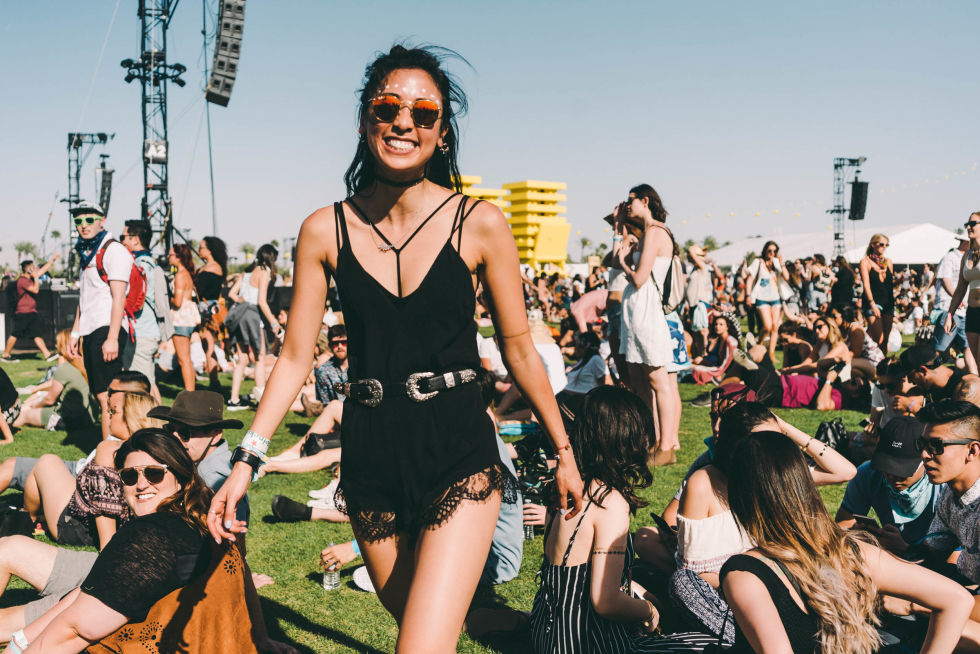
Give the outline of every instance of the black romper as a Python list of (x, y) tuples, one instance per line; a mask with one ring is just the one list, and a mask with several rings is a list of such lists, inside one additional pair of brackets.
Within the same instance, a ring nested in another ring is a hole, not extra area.
[[(414, 541), (422, 529), (438, 527), (450, 518), (463, 499), (485, 501), (495, 490), (504, 490), (504, 501), (516, 502), (517, 482), (502, 465), (496, 444), (494, 428), (477, 383), (471, 382), (443, 392), (428, 401), (416, 402), (403, 393), (386, 392), (379, 406), (369, 407), (352, 400), (345, 401), (341, 426), (342, 455), (338, 505), (348, 514), (357, 538), (374, 542), (402, 532)], [(349, 380), (372, 378), (387, 384), (403, 383), (411, 373), (426, 371), (438, 373), (480, 366), (475, 319), (475, 295), (470, 271), (458, 252), (463, 222), (475, 206), (466, 207), (469, 198), (460, 195), (451, 232), (418, 288), (407, 296), (394, 296), (361, 267), (350, 246), (343, 203), (335, 203), (338, 245), (335, 279), (343, 305), (348, 337)], [(439, 209), (435, 210), (399, 248), (392, 248), (397, 257)]]

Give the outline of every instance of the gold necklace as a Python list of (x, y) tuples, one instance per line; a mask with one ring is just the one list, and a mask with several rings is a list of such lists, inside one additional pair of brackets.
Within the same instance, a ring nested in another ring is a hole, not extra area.
[[(425, 190), (423, 190), (423, 199), (419, 209), (415, 211), (417, 218), (411, 228), (405, 230), (398, 245), (396, 245), (384, 236), (377, 227), (376, 224), (371, 224), (372, 227), (371, 232), (372, 239), (379, 252), (383, 253), (399, 249), (403, 245), (418, 226), (421, 221), (418, 217), (420, 217), (426, 205), (426, 201)], [(379, 242), (378, 237), (379, 233), (387, 241), (384, 243)]]

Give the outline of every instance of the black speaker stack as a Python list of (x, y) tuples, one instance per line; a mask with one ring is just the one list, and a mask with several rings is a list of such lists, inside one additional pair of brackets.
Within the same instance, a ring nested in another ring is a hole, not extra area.
[(239, 63), (244, 22), (245, 0), (220, 0), (220, 7), (213, 65), (206, 93), (206, 101), (222, 106), (228, 106)]
[(849, 214), (848, 216), (850, 220), (864, 220), (868, 193), (868, 182), (864, 181), (853, 181), (851, 184), (851, 198)]

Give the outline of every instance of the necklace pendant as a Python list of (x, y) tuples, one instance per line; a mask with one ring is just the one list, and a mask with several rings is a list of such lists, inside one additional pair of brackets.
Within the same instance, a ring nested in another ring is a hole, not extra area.
[(387, 252), (393, 249), (393, 245), (383, 244), (385, 245), (378, 244), (377, 246), (379, 251), (383, 253)]

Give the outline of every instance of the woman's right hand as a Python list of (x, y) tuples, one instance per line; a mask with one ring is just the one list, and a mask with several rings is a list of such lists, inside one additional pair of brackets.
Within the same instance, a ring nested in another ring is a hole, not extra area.
[(947, 334), (951, 333), (952, 328), (953, 318), (952, 314), (948, 310), (945, 315), (943, 328), (945, 333)]
[(232, 471), (212, 500), (207, 518), (208, 529), (219, 545), (223, 538), (235, 543), (235, 533), (245, 533), (247, 529), (247, 522), (236, 520), (236, 510), (239, 502), (245, 494), (249, 486), (253, 471), (249, 465), (243, 462), (238, 462), (233, 465)]
[(527, 503), (523, 505), (523, 521), (524, 525), (542, 526), (546, 524), (546, 517), (547, 511), (545, 506), (532, 503)]
[(880, 319), (881, 317), (881, 311), (876, 303), (872, 302), (871, 304), (871, 308), (872, 314), (876, 317)]

